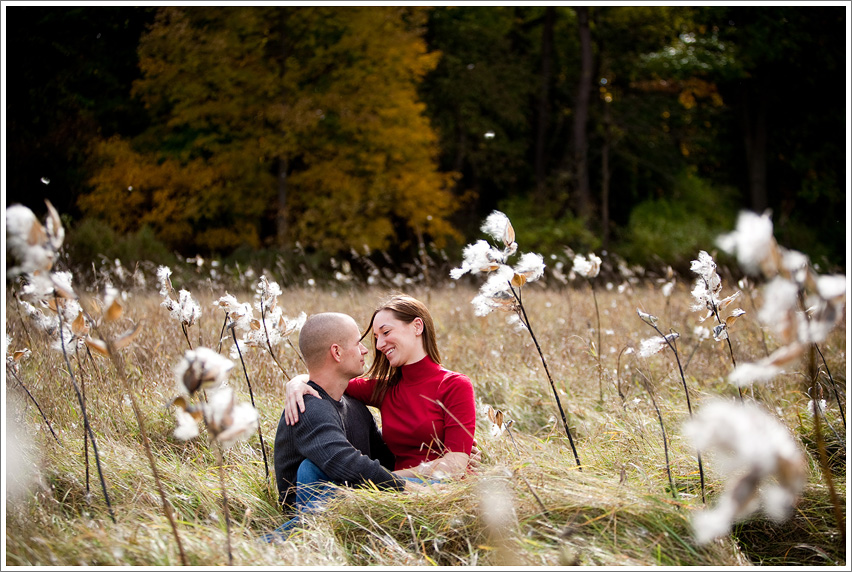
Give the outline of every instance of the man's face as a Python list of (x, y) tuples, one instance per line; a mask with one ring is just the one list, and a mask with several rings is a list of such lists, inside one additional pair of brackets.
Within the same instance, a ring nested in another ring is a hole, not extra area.
[(346, 324), (344, 335), (340, 344), (340, 353), (341, 357), (340, 362), (341, 367), (350, 378), (359, 376), (363, 373), (365, 365), (365, 356), (369, 350), (360, 342), (361, 334), (354, 320)]

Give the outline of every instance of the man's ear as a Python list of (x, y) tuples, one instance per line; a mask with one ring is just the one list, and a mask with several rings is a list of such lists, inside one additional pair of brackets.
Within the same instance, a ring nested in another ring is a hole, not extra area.
[(341, 347), (337, 344), (332, 344), (329, 349), (332, 359), (336, 362), (341, 362)]

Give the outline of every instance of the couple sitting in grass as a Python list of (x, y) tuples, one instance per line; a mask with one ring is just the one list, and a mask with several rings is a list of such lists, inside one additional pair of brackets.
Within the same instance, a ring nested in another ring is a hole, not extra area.
[[(309, 372), (288, 382), (286, 402), (275, 440), (274, 461), (279, 500), (294, 516), (267, 539), (284, 538), (299, 523), (299, 512), (319, 509), (333, 490), (328, 483), (356, 486), (371, 482), (379, 488), (406, 491), (419, 491), (428, 483), (459, 477), (478, 461), (474, 445), (475, 405), (472, 384), (467, 376), (441, 368), (432, 317), (423, 303), (407, 295), (395, 295), (379, 306), (363, 336), (353, 318), (343, 313), (321, 313), (309, 317), (300, 331), (299, 346)], [(366, 376), (362, 377), (367, 350), (361, 341), (371, 330), (374, 337), (374, 360)], [(380, 408), (382, 419), (381, 433), (366, 405)]]

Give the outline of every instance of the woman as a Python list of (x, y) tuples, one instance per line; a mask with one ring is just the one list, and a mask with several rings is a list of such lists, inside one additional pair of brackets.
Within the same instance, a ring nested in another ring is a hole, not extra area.
[[(374, 357), (372, 365), (364, 377), (352, 379), (346, 391), (348, 395), (381, 410), (383, 438), (395, 456), (395, 474), (404, 477), (434, 480), (459, 477), (466, 473), (474, 443), (475, 419), (475, 402), (472, 384), (467, 376), (442, 368), (432, 317), (425, 305), (411, 296), (399, 294), (390, 297), (375, 310), (362, 339), (372, 332), (374, 339)], [(288, 382), (285, 409), (285, 420), (289, 425), (298, 421), (298, 411), (304, 411), (303, 394), (308, 393), (320, 397), (299, 377)]]

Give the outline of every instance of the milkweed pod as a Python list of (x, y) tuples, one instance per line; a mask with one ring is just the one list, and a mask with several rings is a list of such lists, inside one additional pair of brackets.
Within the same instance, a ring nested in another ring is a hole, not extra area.
[(60, 248), (64, 239), (64, 231), (59, 214), (55, 208), (49, 200), (44, 200), (48, 209), (48, 216), (46, 220), (46, 231), (51, 244), (56, 249)]
[(718, 309), (720, 310), (725, 308), (738, 298), (741, 294), (741, 291), (738, 291), (733, 294), (723, 299), (718, 302)]
[(203, 411), (198, 407), (190, 405), (189, 401), (187, 400), (185, 396), (178, 396), (171, 401), (170, 405), (181, 409), (192, 416), (197, 421), (203, 420)]
[(737, 308), (726, 318), (725, 323), (726, 328), (730, 328), (738, 318), (746, 313), (743, 309)]
[(511, 246), (515, 239), (515, 232), (511, 223), (507, 218), (506, 223), (506, 227), (503, 238), (504, 245), (507, 247)]

